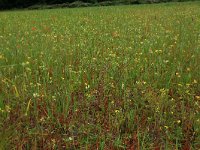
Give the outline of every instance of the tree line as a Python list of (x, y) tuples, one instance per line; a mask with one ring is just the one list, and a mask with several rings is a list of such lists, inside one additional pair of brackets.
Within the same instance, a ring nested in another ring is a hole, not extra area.
[[(97, 3), (104, 5), (112, 5), (116, 3), (126, 4), (128, 3), (133, 4), (150, 3), (168, 2), (173, 1), (189, 1), (187, 0), (80, 0), (82, 1), (78, 0), (78, 3), (77, 0), (0, 0), (0, 9), (4, 9), (21, 8), (25, 8), (36, 5), (38, 6), (42, 6), (46, 5), (51, 6), (60, 6), (60, 7), (64, 6), (69, 7), (67, 6), (72, 6), (76, 7), (81, 6), (90, 6), (93, 4), (99, 4)], [(74, 3), (73, 5), (69, 5), (72, 3)]]

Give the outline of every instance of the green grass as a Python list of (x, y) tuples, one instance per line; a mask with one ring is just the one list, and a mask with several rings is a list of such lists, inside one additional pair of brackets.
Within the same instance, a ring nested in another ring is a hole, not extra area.
[(106, 7), (26, 11), (0, 12), (0, 149), (102, 149), (143, 149), (200, 149), (200, 46), (200, 2), (190, 3), (178, 3), (132, 6)]

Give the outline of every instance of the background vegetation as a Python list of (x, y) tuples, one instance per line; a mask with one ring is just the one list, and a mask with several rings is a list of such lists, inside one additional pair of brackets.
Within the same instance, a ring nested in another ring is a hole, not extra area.
[(0, 12), (0, 135), (0, 149), (102, 149), (143, 149), (172, 149), (195, 150), (200, 149), (200, 60), (200, 2), (192, 3), (174, 3), (150, 5), (107, 7), (94, 7), (86, 8), (19, 11), (10, 11)]
[[(109, 5), (128, 4), (138, 4), (151, 3), (170, 2), (178, 2), (189, 1), (187, 0), (83, 0), (79, 1), (75, 0), (0, 0), (0, 9), (4, 9), (19, 8), (25, 8), (29, 7), (32, 9), (44, 8), (48, 8), (65, 7), (76, 7), (94, 6), (98, 5), (100, 6)], [(30, 7), (31, 6), (32, 6), (34, 7)]]

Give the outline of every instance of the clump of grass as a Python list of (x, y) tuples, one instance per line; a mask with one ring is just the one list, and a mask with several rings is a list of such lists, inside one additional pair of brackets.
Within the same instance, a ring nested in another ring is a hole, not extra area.
[(200, 149), (199, 140), (200, 124), (199, 115), (200, 107), (199, 103), (200, 97), (200, 60), (200, 50), (199, 21), (200, 10), (196, 2), (167, 5), (163, 4), (155, 5), (108, 7), (104, 8), (60, 9), (53, 10), (4, 12), (0, 12), (0, 44), (0, 128), (2, 141), (0, 145), (6, 149), (12, 148), (27, 149), (156, 149)]

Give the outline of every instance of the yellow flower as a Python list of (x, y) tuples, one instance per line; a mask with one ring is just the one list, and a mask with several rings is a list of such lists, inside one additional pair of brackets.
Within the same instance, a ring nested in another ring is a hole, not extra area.
[(115, 113), (119, 113), (120, 111), (119, 110), (115, 110)]
[(87, 83), (85, 83), (85, 88), (88, 89), (90, 88), (90, 85)]
[(178, 86), (182, 87), (183, 85), (179, 83)]
[(194, 79), (193, 83), (197, 84), (197, 80)]
[(163, 126), (167, 129), (170, 127), (167, 126)]
[(194, 97), (198, 100), (200, 100), (200, 96), (196, 96)]

